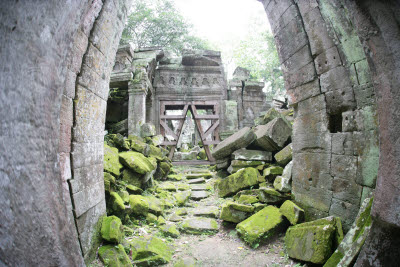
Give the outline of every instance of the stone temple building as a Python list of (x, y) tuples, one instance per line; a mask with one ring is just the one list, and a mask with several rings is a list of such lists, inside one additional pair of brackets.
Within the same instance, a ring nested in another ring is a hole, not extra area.
[[(3, 205), (0, 211), (0, 266), (82, 266), (97, 252), (99, 219), (106, 214), (103, 173), (104, 135), (105, 125), (130, 133), (137, 133), (140, 126), (148, 122), (157, 124), (157, 131), (168, 130), (159, 123), (160, 119), (167, 120), (167, 110), (185, 109), (187, 101), (205, 112), (196, 114), (215, 125), (208, 144), (218, 143), (225, 133), (247, 125), (265, 108), (260, 91), (262, 85), (247, 80), (238, 73), (234, 81), (226, 82), (218, 53), (209, 51), (199, 54), (189, 51), (179, 60), (167, 57), (160, 47), (136, 51), (129, 47), (117, 49), (131, 0), (57, 1), (7, 1), (0, 2), (0, 86), (0, 201)], [(400, 252), (400, 87), (400, 4), (394, 0), (365, 0), (361, 1), (339, 0), (260, 0), (269, 20), (279, 54), (290, 104), (294, 110), (292, 143), (293, 147), (292, 194), (305, 209), (309, 218), (320, 218), (330, 215), (339, 216), (348, 227), (357, 213), (361, 202), (370, 192), (374, 192), (371, 230), (355, 262), (355, 266), (396, 266)], [(229, 121), (222, 114), (234, 114), (236, 110), (238, 120)], [(106, 118), (107, 107), (115, 105), (121, 109), (112, 109), (114, 113)], [(251, 97), (258, 105), (247, 102)]]

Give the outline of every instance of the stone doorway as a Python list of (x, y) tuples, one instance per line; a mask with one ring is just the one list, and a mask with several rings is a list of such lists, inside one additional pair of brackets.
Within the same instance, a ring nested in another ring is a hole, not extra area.
[[(216, 101), (160, 101), (160, 108), (159, 121), (161, 134), (164, 138), (162, 145), (170, 150), (169, 157), (172, 160), (177, 146), (181, 136), (183, 127), (185, 123), (186, 118), (190, 112), (195, 125), (195, 130), (199, 135), (200, 142), (203, 146), (208, 160), (184, 160), (174, 161), (175, 165), (211, 164), (215, 163), (215, 160), (211, 154), (209, 146), (218, 144), (220, 140), (218, 134), (218, 130), (220, 123), (220, 112), (219, 103)], [(174, 114), (169, 113), (168, 111), (175, 111)], [(174, 121), (176, 126), (174, 128)]]

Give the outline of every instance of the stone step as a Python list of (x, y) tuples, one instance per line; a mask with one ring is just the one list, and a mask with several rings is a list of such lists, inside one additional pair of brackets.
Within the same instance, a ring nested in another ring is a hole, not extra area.
[(198, 179), (193, 179), (188, 181), (188, 184), (202, 184), (206, 182), (207, 181), (203, 178), (196, 178)]
[(186, 179), (193, 179), (202, 178), (209, 179), (213, 177), (212, 173), (196, 173), (192, 174), (186, 174)]
[(203, 207), (196, 209), (192, 212), (193, 216), (204, 217), (214, 218), (218, 218), (219, 216), (219, 211), (218, 207), (210, 206), (205, 206), (207, 207)]
[(206, 185), (207, 184), (192, 184), (191, 186), (190, 184), (190, 189), (193, 191), (210, 191), (212, 188), (211, 187)]
[(193, 200), (200, 200), (208, 197), (209, 195), (210, 194), (206, 191), (192, 191), (190, 199), (191, 198)]
[(196, 218), (192, 218), (184, 220), (180, 225), (183, 232), (185, 232), (190, 234), (194, 234), (213, 233), (218, 232), (219, 227), (217, 222), (215, 219), (198, 217)]

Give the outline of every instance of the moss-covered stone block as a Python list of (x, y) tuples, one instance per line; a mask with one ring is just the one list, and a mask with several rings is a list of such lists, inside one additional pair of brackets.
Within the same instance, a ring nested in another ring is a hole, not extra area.
[(123, 150), (130, 150), (129, 141), (120, 134), (116, 134), (113, 138), (113, 143), (117, 145), (117, 146)]
[(173, 251), (168, 245), (167, 243), (160, 239), (155, 237), (148, 236), (146, 237), (140, 237), (131, 239), (129, 242), (132, 252), (132, 257), (133, 263), (137, 266), (155, 266), (168, 263), (171, 260)]
[(116, 148), (111, 147), (105, 144), (104, 147), (104, 171), (113, 175), (117, 178), (120, 174), (120, 169), (123, 167), (119, 161), (118, 149)]
[(129, 142), (130, 146), (131, 149), (137, 152), (144, 154), (148, 145), (145, 143), (137, 139), (132, 137), (128, 137)]
[(330, 224), (322, 225), (313, 225), (303, 226), (299, 225), (295, 226), (288, 229), (285, 236), (285, 244), (289, 257), (304, 261), (311, 262), (317, 264), (321, 264), (325, 263), (327, 259), (331, 256), (333, 249), (333, 241), (335, 230), (334, 226)]
[(236, 227), (236, 229), (241, 238), (247, 243), (252, 246), (254, 246), (263, 239), (267, 238), (273, 235), (280, 230), (280, 228), (284, 225), (284, 221), (282, 215), (279, 211), (279, 209), (273, 206), (267, 206), (267, 207), (256, 213), (250, 217), (240, 223)]
[(219, 197), (225, 197), (252, 186), (258, 184), (258, 178), (259, 172), (255, 169), (250, 167), (250, 168), (243, 169), (229, 176), (222, 180), (218, 184), (218, 193)]
[(134, 195), (138, 194), (142, 194), (143, 192), (144, 191), (140, 188), (134, 185), (130, 184), (128, 184), (127, 186), (126, 184), (126, 189), (128, 193)]
[(147, 200), (144, 196), (138, 195), (130, 195), (129, 200), (130, 206), (133, 213), (137, 215), (147, 215), (147, 214), (149, 210), (149, 204)]
[(125, 210), (124, 200), (121, 197), (117, 192), (111, 192), (110, 195), (110, 201), (111, 205), (110, 205), (113, 211), (118, 213)]
[(243, 168), (251, 167), (256, 168), (260, 166), (263, 167), (265, 163), (264, 161), (258, 161), (254, 160), (250, 161), (246, 160), (233, 160), (232, 159), (231, 164), (228, 168), (227, 171), (232, 174)]
[(215, 219), (198, 217), (196, 218), (192, 218), (184, 220), (180, 225), (180, 228), (185, 232), (191, 234), (199, 234), (209, 233), (209, 234), (218, 232), (219, 227), (217, 222)]
[(146, 217), (146, 221), (149, 223), (153, 224), (157, 224), (158, 222), (158, 217), (155, 215), (151, 213), (147, 213)]
[(258, 189), (256, 189), (244, 190), (239, 192), (234, 196), (234, 200), (236, 201), (243, 195), (249, 195), (256, 196), (260, 202), (266, 203), (269, 204), (278, 204), (282, 203), (286, 200), (290, 199), (290, 195), (281, 193), (274, 189), (269, 187), (262, 188)]
[(292, 187), (291, 186), (291, 180), (288, 178), (281, 176), (277, 176), (274, 181), (273, 185), (275, 189), (281, 192), (282, 192), (286, 193), (291, 191)]
[(373, 200), (373, 198), (366, 198), (363, 202), (358, 213), (357, 217), (352, 226), (336, 250), (327, 261), (323, 267), (345, 266), (349, 266), (353, 263), (360, 251), (370, 231), (372, 222), (371, 212)]
[(251, 205), (247, 205), (239, 204), (229, 201), (222, 205), (221, 210), (220, 219), (226, 221), (230, 222), (237, 223), (241, 222), (247, 218), (253, 213), (254, 209)]
[(129, 169), (124, 169), (122, 173), (122, 180), (131, 185), (141, 188), (142, 186), (143, 176), (145, 175), (141, 174)]
[(175, 224), (167, 224), (169, 225), (164, 225), (160, 227), (160, 229), (164, 235), (169, 236), (174, 238), (178, 238), (180, 235), (180, 233)]
[(191, 192), (189, 191), (182, 191), (174, 194), (174, 198), (176, 199), (176, 202), (178, 206), (184, 206), (189, 199), (191, 195)]
[(148, 145), (146, 149), (144, 154), (149, 157), (153, 157), (157, 159), (158, 160), (163, 160), (164, 156), (162, 150), (159, 148), (153, 145)]
[(145, 174), (154, 170), (155, 168), (151, 161), (142, 154), (137, 152), (133, 152), (131, 151), (129, 152), (125, 152), (119, 153), (119, 157), (123, 165), (140, 174)]
[(111, 188), (112, 185), (115, 184), (115, 180), (116, 181), (114, 176), (109, 173), (105, 172), (104, 173), (104, 184), (105, 190), (106, 192), (110, 192)]
[(292, 144), (289, 144), (280, 151), (274, 155), (276, 161), (280, 166), (284, 166), (289, 163), (292, 159)]
[(250, 204), (257, 203), (259, 201), (257, 196), (249, 195), (242, 195), (238, 198), (237, 202), (241, 204)]
[(268, 167), (263, 170), (263, 176), (264, 176), (269, 180), (274, 179), (276, 176), (281, 175), (282, 175), (284, 169), (282, 167), (278, 166), (273, 166), (273, 165)]
[(114, 267), (128, 267), (132, 266), (132, 264), (130, 260), (125, 251), (124, 247), (120, 244), (116, 246), (114, 245), (105, 245), (101, 247), (100, 247), (98, 252), (100, 260), (104, 263), (105, 266)]
[(115, 216), (107, 216), (109, 217), (104, 217), (102, 221), (101, 231), (101, 235), (103, 239), (109, 242), (114, 243), (120, 243), (124, 237), (122, 221), (117, 217)]
[(299, 223), (304, 220), (304, 210), (302, 209), (297, 205), (291, 201), (290, 200), (286, 200), (281, 206), (279, 210), (280, 210), (281, 214), (287, 218), (292, 225), (295, 225)]

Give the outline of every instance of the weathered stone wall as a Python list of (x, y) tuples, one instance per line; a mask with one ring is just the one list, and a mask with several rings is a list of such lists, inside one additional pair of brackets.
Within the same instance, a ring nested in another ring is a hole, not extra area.
[(348, 11), (340, 1), (312, 0), (287, 1), (263, 1), (275, 38), (284, 74), (286, 89), (295, 110), (295, 119), (293, 127), (293, 149), (294, 153), (293, 176), (293, 193), (297, 201), (305, 207), (309, 219), (333, 215), (342, 217), (345, 230), (349, 228), (357, 213), (361, 202), (375, 186), (378, 168), (379, 149), (378, 145), (377, 114), (374, 89), (369, 71), (368, 63), (361, 43), (348, 15)]
[[(83, 256), (87, 257), (90, 246), (93, 227), (97, 222), (93, 213), (100, 215), (105, 214), (102, 169), (102, 140), (105, 106), (103, 100), (108, 90), (108, 80), (126, 12), (127, 1), (95, 1), (72, 1), (67, 4), (60, 1), (16, 1), (2, 1), (0, 5), (1, 58), (0, 93), (1, 104), (0, 179), (0, 200), (3, 206), (0, 212), (0, 265), (21, 266), (83, 266)], [(92, 195), (97, 187), (100, 191), (99, 195)], [(74, 182), (69, 186), (67, 181), (72, 178)], [(69, 157), (72, 148), (73, 157)]]

